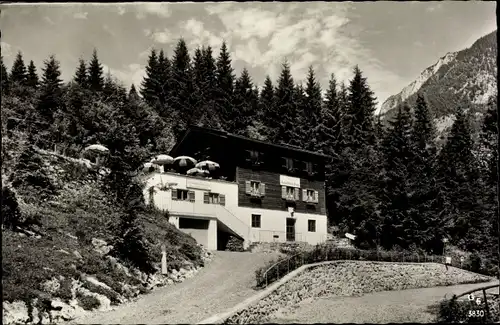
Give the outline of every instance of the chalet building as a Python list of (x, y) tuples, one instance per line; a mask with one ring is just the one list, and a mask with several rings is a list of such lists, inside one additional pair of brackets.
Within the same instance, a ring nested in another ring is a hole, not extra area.
[(325, 179), (324, 172), (326, 156), (294, 147), (273, 144), (215, 130), (197, 127), (190, 127), (183, 137), (170, 152), (171, 157), (188, 156), (200, 160), (211, 160), (221, 164), (218, 174), (211, 178), (196, 177), (167, 172), (155, 172), (149, 176), (145, 190), (146, 201), (155, 204), (158, 208), (169, 211), (170, 221), (182, 231), (188, 233), (209, 249), (224, 249), (230, 235), (243, 239), (245, 247), (254, 242), (272, 242), (299, 241), (316, 244), (327, 240), (327, 220), (325, 204)]

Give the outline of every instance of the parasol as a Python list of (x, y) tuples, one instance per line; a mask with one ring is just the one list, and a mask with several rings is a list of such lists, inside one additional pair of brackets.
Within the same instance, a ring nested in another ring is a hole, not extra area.
[(196, 176), (208, 176), (209, 174), (210, 173), (206, 170), (203, 170), (199, 168), (192, 168), (187, 171), (188, 176), (189, 175)]
[(209, 160), (205, 160), (196, 164), (195, 167), (198, 168), (205, 170), (212, 171), (220, 168), (220, 165), (217, 163)]
[(197, 162), (195, 159), (187, 156), (178, 156), (180, 157), (176, 157), (173, 162), (173, 166), (180, 169), (189, 169), (195, 167), (195, 166)]
[(85, 148), (84, 151), (88, 151), (99, 152), (105, 153), (109, 152), (109, 149), (102, 145), (96, 144), (92, 145), (91, 145)]

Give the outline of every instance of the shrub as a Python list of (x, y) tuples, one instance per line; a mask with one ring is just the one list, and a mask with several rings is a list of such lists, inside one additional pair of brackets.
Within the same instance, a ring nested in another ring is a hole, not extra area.
[(6, 186), (2, 188), (2, 225), (10, 229), (13, 229), (21, 223), (21, 214), (16, 196), (14, 192), (8, 187)]
[(238, 238), (234, 236), (230, 236), (229, 240), (226, 247), (226, 250), (230, 251), (239, 252), (243, 252), (244, 250), (243, 240)]
[(82, 286), (92, 292), (103, 295), (110, 299), (111, 303), (114, 305), (116, 305), (120, 303), (119, 295), (116, 291), (110, 290), (106, 288), (95, 284), (88, 281), (84, 281)]
[(137, 216), (134, 211), (130, 210), (128, 212), (122, 215), (119, 227), (119, 233), (115, 241), (111, 254), (123, 260), (127, 260), (140, 270), (148, 274), (153, 274), (155, 270), (153, 263), (154, 259), (146, 242), (141, 228), (138, 223)]
[(96, 309), (100, 307), (100, 302), (96, 297), (92, 296), (86, 296), (79, 292), (78, 291), (76, 297), (78, 301), (78, 304), (85, 310), (90, 311), (94, 309)]

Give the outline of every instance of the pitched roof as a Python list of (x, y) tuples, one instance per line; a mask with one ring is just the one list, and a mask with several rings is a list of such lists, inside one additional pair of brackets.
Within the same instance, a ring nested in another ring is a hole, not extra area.
[(279, 144), (275, 144), (264, 141), (254, 139), (234, 134), (219, 130), (204, 127), (194, 126), (190, 126), (183, 136), (179, 142), (175, 144), (171, 151), (171, 152), (175, 152), (183, 141), (187, 138), (188, 134), (194, 131), (211, 134), (223, 138), (230, 138), (247, 141), (281, 149), (289, 150), (306, 154), (320, 157), (324, 158), (328, 158), (328, 156), (323, 154), (303, 149), (299, 147), (290, 145)]

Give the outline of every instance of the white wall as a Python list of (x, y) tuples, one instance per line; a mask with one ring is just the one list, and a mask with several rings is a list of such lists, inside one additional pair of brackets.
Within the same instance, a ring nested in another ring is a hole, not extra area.
[[(238, 207), (238, 184), (231, 182), (205, 179), (183, 175), (167, 173), (154, 173), (147, 179), (144, 194), (146, 202), (149, 203), (149, 193), (148, 189), (152, 186), (161, 186), (161, 184), (176, 183), (172, 188), (191, 190), (195, 191), (195, 203), (184, 201), (171, 201), (171, 190), (163, 191), (156, 189), (154, 196), (155, 205), (161, 209), (193, 216), (212, 218), (216, 216), (215, 206), (203, 203), (203, 193), (209, 191), (225, 195), (225, 208), (250, 228), (250, 241), (286, 241), (286, 220), (291, 214), (287, 211), (283, 211)], [(327, 217), (323, 215), (302, 213), (294, 213), (296, 237), (296, 241), (306, 241), (313, 244), (326, 240), (327, 226)], [(251, 214), (261, 214), (261, 228), (251, 228)], [(308, 220), (316, 220), (316, 232), (308, 232)], [(178, 227), (178, 220), (175, 216), (171, 216), (170, 221)], [(214, 232), (212, 221), (210, 227), (211, 237)], [(274, 234), (280, 238), (273, 238)]]

